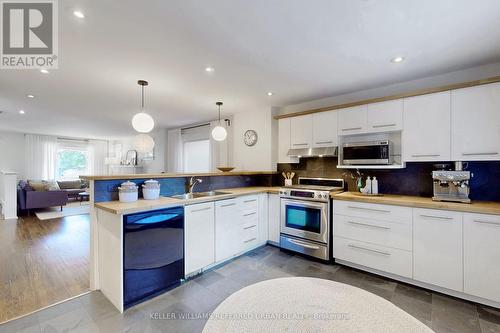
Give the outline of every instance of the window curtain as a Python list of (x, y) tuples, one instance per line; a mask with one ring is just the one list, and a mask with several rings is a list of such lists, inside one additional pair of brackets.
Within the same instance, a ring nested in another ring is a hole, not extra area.
[(36, 180), (55, 180), (57, 149), (57, 137), (31, 134), (25, 134), (25, 152), (26, 174), (27, 179)]
[(183, 173), (183, 143), (182, 138), (181, 129), (175, 129), (167, 131), (167, 172), (174, 173)]
[(108, 155), (108, 141), (96, 140), (89, 140), (88, 147), (89, 147), (90, 169), (90, 173), (93, 175), (109, 175), (109, 170), (108, 166), (105, 162), (106, 158)]
[[(225, 121), (221, 121), (221, 125), (226, 128), (227, 134), (227, 138), (223, 141), (217, 141), (212, 138), (211, 134), (210, 135), (210, 167), (211, 171), (217, 171), (217, 167), (224, 167), (231, 166), (232, 160), (231, 148), (232, 136), (233, 136), (231, 123), (233, 121), (229, 118), (229, 122)], [(213, 128), (219, 125), (218, 120), (210, 122), (210, 132), (212, 132)]]

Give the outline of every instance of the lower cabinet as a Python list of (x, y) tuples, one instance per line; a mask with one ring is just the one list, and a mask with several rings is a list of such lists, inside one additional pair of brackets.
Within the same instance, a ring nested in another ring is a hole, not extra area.
[(464, 216), (464, 292), (476, 296), (500, 302), (500, 219), (499, 215), (473, 214), (466, 213)]
[(278, 245), (280, 241), (280, 199), (279, 195), (275, 194), (269, 194), (268, 215), (268, 240), (272, 243)]
[(462, 241), (463, 237), (462, 232), (462, 213), (442, 210), (418, 209), (413, 209), (413, 262), (414, 266), (413, 277), (416, 280), (442, 287), (458, 291), (463, 291), (463, 272)]
[(189, 274), (212, 264), (215, 262), (215, 207), (214, 202), (210, 202), (185, 206), (185, 274)]

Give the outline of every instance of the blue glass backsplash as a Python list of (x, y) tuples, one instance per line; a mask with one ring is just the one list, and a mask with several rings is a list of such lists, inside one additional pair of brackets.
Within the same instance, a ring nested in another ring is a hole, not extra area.
[[(218, 176), (196, 177), (202, 179), (202, 183), (195, 184), (194, 192), (200, 192), (227, 188), (257, 186), (273, 186), (273, 178), (275, 184), (278, 180), (277, 176), (271, 174), (267, 175), (250, 175)], [(118, 180), (96, 180), (94, 185), (95, 187), (95, 202), (103, 202), (107, 201), (118, 200), (118, 189), (119, 185), (128, 179), (124, 179)], [(156, 179), (161, 183), (160, 191), (160, 195), (165, 196), (170, 196), (184, 193), (190, 177), (180, 177), (176, 178), (162, 178)], [(145, 179), (132, 179), (131, 181), (135, 183), (141, 188), (143, 183), (150, 178)], [(138, 195), (142, 196), (141, 190)]]

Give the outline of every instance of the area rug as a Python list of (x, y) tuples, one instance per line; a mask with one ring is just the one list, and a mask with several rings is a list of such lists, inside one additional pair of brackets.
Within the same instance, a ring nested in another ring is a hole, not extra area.
[(365, 332), (376, 333), (433, 332), (430, 328), (388, 301), (367, 291), (345, 284), (323, 279), (300, 277), (289, 277), (264, 281), (244, 288), (231, 295), (218, 306), (208, 320), (202, 333), (247, 332), (315, 332), (354, 333)]
[(36, 211), (35, 214), (39, 220), (46, 220), (64, 217), (77, 215), (88, 214), (90, 213), (90, 206), (88, 202), (71, 202), (64, 206), (62, 211), (60, 211), (60, 207), (54, 207), (48, 208), (41, 210)]

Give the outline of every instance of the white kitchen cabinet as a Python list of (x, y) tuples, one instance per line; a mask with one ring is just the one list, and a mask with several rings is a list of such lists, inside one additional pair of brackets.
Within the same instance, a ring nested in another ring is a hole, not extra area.
[(338, 134), (341, 135), (358, 134), (367, 132), (367, 105), (359, 105), (361, 106), (356, 106), (339, 110), (338, 113)]
[(500, 302), (500, 232), (500, 215), (475, 214), (465, 213), (464, 216), (464, 292), (476, 296)]
[(264, 244), (268, 241), (269, 237), (269, 232), (268, 234), (269, 228), (268, 224), (269, 222), (269, 214), (268, 216), (269, 208), (269, 201), (267, 193), (263, 193), (258, 195), (258, 204), (259, 208), (258, 217), (258, 224), (259, 238), (258, 242)]
[(367, 130), (372, 133), (377, 132), (398, 131), (403, 129), (403, 99), (395, 99), (397, 100), (392, 100), (369, 104), (367, 106)]
[(451, 135), (452, 160), (459, 161), (488, 160), (500, 160), (500, 82), (454, 90), (451, 93)]
[(312, 115), (313, 124), (312, 127), (312, 133), (313, 139), (312, 146), (316, 148), (317, 147), (329, 147), (338, 145), (338, 112), (334, 111), (326, 111), (318, 113)]
[(403, 133), (404, 157), (404, 161), (451, 161), (451, 91), (446, 91), (437, 93), (406, 98), (404, 100), (404, 128)]
[(291, 147), (291, 118), (284, 118), (278, 120), (278, 163), (298, 163), (300, 159), (293, 157), (289, 157), (288, 152)]
[(215, 206), (215, 261), (219, 262), (229, 258), (237, 254), (241, 245), (241, 239), (240, 212), (238, 208), (236, 199), (229, 199), (225, 200), (216, 201)]
[(214, 263), (215, 261), (215, 209), (214, 202), (210, 202), (185, 206), (185, 273), (190, 274)]
[(313, 126), (312, 115), (304, 115), (300, 116), (292, 117), (290, 126), (291, 128), (291, 148), (295, 149), (304, 148), (311, 148), (313, 140), (312, 129)]
[(453, 290), (458, 291), (463, 291), (463, 287), (462, 224), (462, 213), (449, 211), (425, 209), (415, 209), (413, 211), (413, 278), (416, 280)]
[(280, 203), (280, 199), (279, 195), (275, 194), (269, 194), (268, 199), (269, 197), (268, 212), (268, 234), (269, 242), (273, 244), (278, 245), (280, 241), (280, 210), (281, 208)]

